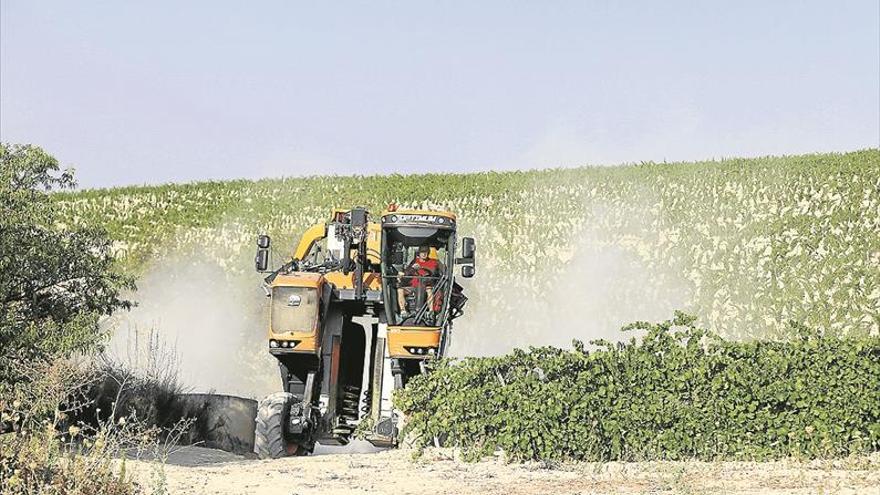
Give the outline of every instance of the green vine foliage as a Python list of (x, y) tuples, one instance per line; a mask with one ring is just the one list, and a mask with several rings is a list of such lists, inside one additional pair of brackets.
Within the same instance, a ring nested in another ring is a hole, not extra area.
[[(603, 290), (637, 306), (643, 298), (659, 308), (680, 308), (699, 315), (702, 323), (725, 337), (748, 338), (785, 335), (790, 319), (843, 336), (880, 333), (880, 212), (880, 149), (853, 152), (681, 163), (462, 174), (296, 177), (86, 190), (52, 195), (60, 224), (68, 228), (100, 227), (110, 233), (112, 254), (129, 273), (143, 274), (165, 258), (200, 258), (253, 285), (252, 259), (256, 234), (270, 234), (279, 257), (291, 253), (305, 228), (327, 219), (332, 208), (364, 205), (377, 215), (392, 201), (402, 208), (449, 209), (459, 216), (459, 235), (476, 237), (479, 291), (464, 285), (470, 301), (467, 314), (497, 328), (510, 328), (510, 348), (543, 341), (529, 331), (540, 325), (548, 295), (571, 277), (572, 265), (590, 255), (611, 255), (642, 275), (613, 277), (602, 285)], [(591, 316), (596, 325), (611, 328), (624, 322), (611, 310)]]
[(416, 377), (394, 399), (407, 418), (404, 434), (421, 446), (442, 438), (447, 445), (461, 448), (466, 458), (476, 459), (500, 449), (509, 460), (585, 460), (589, 461), (690, 459), (715, 460), (835, 457), (880, 450), (880, 337), (843, 338), (825, 335), (794, 323), (791, 339), (784, 341), (727, 341), (695, 325), (695, 318), (678, 312), (672, 320), (656, 324), (637, 322), (623, 329), (644, 334), (623, 343), (596, 341), (592, 350), (575, 340), (573, 350), (545, 347), (517, 350), (505, 356), (439, 361), (429, 374)]

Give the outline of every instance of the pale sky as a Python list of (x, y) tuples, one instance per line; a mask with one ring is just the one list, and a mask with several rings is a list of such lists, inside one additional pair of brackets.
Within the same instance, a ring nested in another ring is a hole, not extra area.
[(75, 169), (82, 187), (292, 175), (488, 170), (853, 150), (880, 146), (880, 3), (876, 0), (809, 2), (605, 1), (362, 2), (212, 1), (68, 1), (0, 0), (0, 139), (5, 142), (38, 144)]

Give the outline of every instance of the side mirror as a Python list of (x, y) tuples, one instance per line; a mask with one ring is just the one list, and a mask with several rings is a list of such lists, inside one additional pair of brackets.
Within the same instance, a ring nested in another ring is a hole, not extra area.
[(259, 249), (256, 254), (255, 261), (255, 268), (257, 272), (263, 272), (267, 271), (268, 264), (269, 258), (269, 254), (268, 250), (264, 249)]
[(259, 249), (268, 249), (270, 245), (270, 236), (266, 235), (258, 235), (257, 245)]
[(475, 274), (475, 267), (471, 265), (465, 265), (461, 267), (461, 273), (462, 277), (467, 278), (472, 278)]
[(461, 257), (466, 259), (470, 259), (474, 257), (475, 253), (475, 242), (473, 238), (467, 237), (462, 238), (462, 250)]

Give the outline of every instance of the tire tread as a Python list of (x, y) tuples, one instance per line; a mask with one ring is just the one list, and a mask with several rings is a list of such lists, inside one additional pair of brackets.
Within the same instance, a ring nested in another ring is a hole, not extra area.
[(290, 406), (295, 399), (295, 395), (285, 392), (279, 392), (268, 396), (259, 402), (257, 411), (254, 444), (254, 452), (260, 459), (276, 459), (288, 455), (287, 444), (284, 433), (284, 428), (287, 414)]

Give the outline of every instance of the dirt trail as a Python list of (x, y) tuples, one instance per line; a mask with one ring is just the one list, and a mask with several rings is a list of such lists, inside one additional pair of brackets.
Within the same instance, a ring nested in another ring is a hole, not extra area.
[[(419, 460), (412, 460), (412, 451), (396, 450), (364, 454), (333, 454), (265, 461), (252, 460), (219, 451), (189, 447), (172, 454), (164, 470), (169, 494), (321, 495), (352, 494), (430, 494), (434, 495), (493, 494), (503, 495), (568, 494), (686, 493), (793, 494), (837, 493), (844, 494), (880, 494), (880, 456), (839, 461), (817, 461), (805, 463), (786, 461), (765, 463), (735, 462), (714, 463), (686, 462), (612, 463), (601, 464), (585, 463), (559, 466), (552, 469), (540, 464), (507, 465), (496, 459), (471, 464), (455, 460), (449, 450), (428, 450)], [(149, 487), (154, 464), (130, 460), (127, 466)]]

